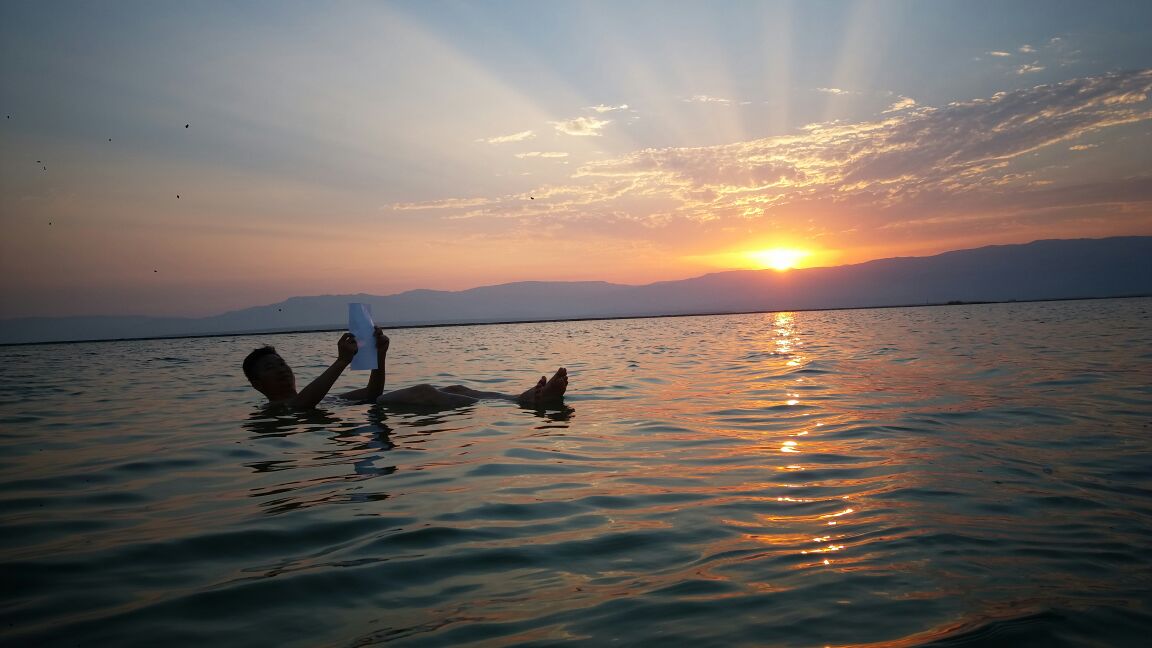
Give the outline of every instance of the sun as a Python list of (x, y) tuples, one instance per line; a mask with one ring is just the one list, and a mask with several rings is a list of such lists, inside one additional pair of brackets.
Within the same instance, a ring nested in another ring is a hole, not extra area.
[(771, 248), (773, 249), (758, 250), (746, 253), (748, 257), (762, 268), (771, 268), (778, 271), (784, 271), (795, 267), (799, 261), (809, 255), (808, 251), (792, 248)]

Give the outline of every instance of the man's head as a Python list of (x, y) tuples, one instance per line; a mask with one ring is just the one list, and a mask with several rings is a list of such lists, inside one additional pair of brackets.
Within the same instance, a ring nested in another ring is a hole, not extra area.
[(247, 356), (243, 363), (243, 370), (253, 387), (272, 400), (282, 400), (296, 395), (295, 379), (292, 370), (272, 346), (265, 346), (256, 349)]

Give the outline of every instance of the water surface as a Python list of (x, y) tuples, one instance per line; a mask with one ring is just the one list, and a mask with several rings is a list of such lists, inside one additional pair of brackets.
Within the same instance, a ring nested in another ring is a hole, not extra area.
[[(499, 401), (443, 412), (398, 411), (328, 400), (314, 413), (267, 412), (238, 370), (243, 354), (262, 342), (277, 344), (304, 383), (335, 358), (335, 333), (0, 348), (0, 623), (6, 645), (339, 646), (574, 645), (815, 646), (838, 645), (1142, 646), (1152, 627), (1152, 299), (1132, 299), (391, 330), (390, 387), (430, 382), (517, 393), (558, 366), (568, 366), (572, 381), (565, 411), (532, 411)], [(362, 386), (367, 373), (346, 372), (334, 391)]]

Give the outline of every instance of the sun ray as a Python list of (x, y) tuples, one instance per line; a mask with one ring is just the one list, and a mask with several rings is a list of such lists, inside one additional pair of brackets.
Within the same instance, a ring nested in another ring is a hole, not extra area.
[[(833, 87), (850, 89), (858, 92), (877, 89), (871, 87), (879, 65), (890, 45), (889, 35), (893, 29), (890, 13), (871, 3), (858, 3), (850, 6), (832, 78)], [(853, 114), (861, 97), (853, 96), (846, 98), (830, 97), (826, 99), (822, 122), (846, 118)]]
[(772, 5), (771, 13), (766, 13), (763, 18), (764, 29), (770, 36), (763, 39), (763, 53), (767, 70), (768, 85), (765, 89), (765, 98), (771, 107), (768, 132), (772, 135), (783, 135), (790, 131), (791, 109), (795, 99), (792, 95), (793, 91), (793, 54), (794, 50), (793, 35), (795, 24), (790, 4)]

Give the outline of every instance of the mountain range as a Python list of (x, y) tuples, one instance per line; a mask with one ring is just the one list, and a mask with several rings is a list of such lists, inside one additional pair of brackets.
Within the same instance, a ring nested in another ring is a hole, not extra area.
[(348, 302), (370, 303), (376, 322), (384, 327), (617, 317), (898, 306), (984, 301), (1016, 301), (1152, 295), (1152, 236), (1044, 241), (947, 252), (936, 256), (891, 258), (852, 265), (789, 270), (744, 270), (713, 273), (694, 278), (636, 286), (598, 282), (519, 282), (455, 291), (414, 290), (387, 296), (363, 294), (307, 296), (203, 318), (105, 317), (22, 318), (0, 320), (0, 344), (333, 329), (344, 328)]

